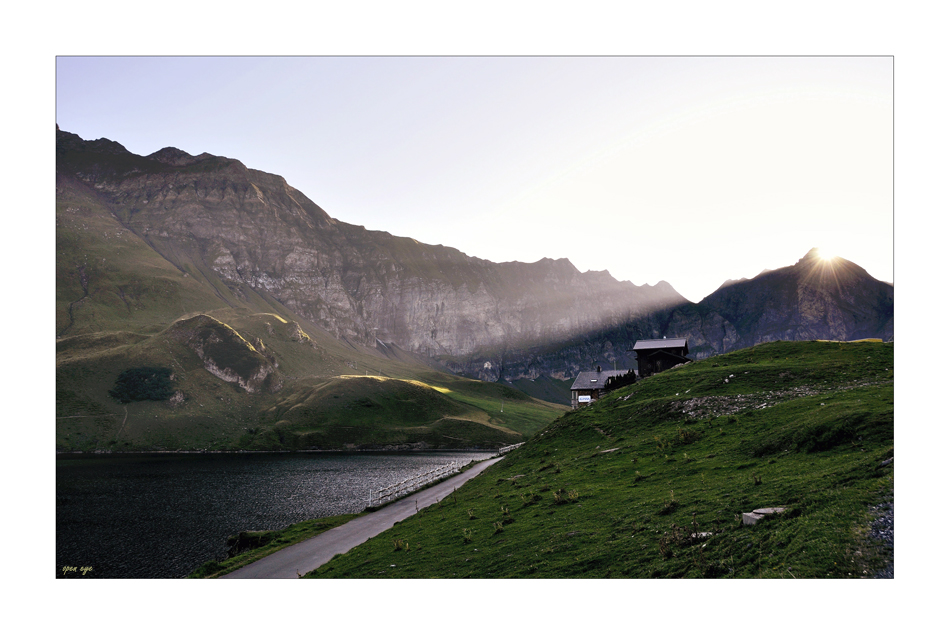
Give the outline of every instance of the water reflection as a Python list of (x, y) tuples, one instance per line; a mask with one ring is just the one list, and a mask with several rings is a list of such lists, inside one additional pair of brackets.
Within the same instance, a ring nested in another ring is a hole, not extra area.
[(361, 511), (367, 504), (370, 493), (414, 475), (454, 461), (466, 462), (489, 457), (488, 453), (428, 452), (412, 453), (177, 455), (58, 458), (56, 483), (57, 577), (78, 577), (78, 573), (61, 573), (64, 566), (93, 568), (85, 577), (134, 578), (185, 576), (202, 562), (225, 555), (227, 536), (248, 529), (276, 529), (308, 519)]

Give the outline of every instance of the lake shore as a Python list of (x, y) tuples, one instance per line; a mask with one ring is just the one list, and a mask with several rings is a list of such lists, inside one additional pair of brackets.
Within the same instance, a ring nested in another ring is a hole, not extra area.
[(83, 578), (177, 578), (189, 575), (199, 564), (225, 555), (228, 536), (251, 529), (277, 529), (308, 520), (362, 512), (377, 491), (449, 463), (488, 458), (493, 453), (425, 452), (363, 452), (196, 453), (182, 452), (119, 454), (61, 454), (57, 456), (57, 577), (74, 577), (61, 571), (63, 567), (93, 567)]

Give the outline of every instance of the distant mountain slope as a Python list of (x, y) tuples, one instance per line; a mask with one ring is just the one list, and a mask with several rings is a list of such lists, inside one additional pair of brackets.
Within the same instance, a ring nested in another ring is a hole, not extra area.
[(894, 339), (893, 315), (894, 303), (893, 285), (875, 279), (855, 263), (839, 258), (824, 261), (813, 248), (794, 265), (762, 273), (754, 278), (722, 287), (693, 307), (683, 307), (673, 310), (670, 321), (671, 327), (696, 334), (691, 343), (691, 350), (703, 356), (725, 352), (769, 341), (830, 339), (847, 340), (869, 338)]
[[(665, 337), (687, 337), (691, 358), (700, 359), (769, 341), (784, 340), (851, 340), (867, 338), (894, 339), (894, 301), (892, 284), (876, 280), (858, 265), (840, 258), (826, 261), (819, 258), (816, 250), (811, 250), (793, 266), (763, 272), (751, 280), (731, 281), (697, 304), (687, 302), (615, 325), (594, 329), (559, 343), (497, 351), (450, 362), (449, 366), (456, 372), (489, 379), (492, 373), (509, 381), (544, 376), (567, 379), (600, 365), (606, 368), (634, 368), (636, 356), (630, 351), (637, 340)], [(564, 404), (568, 395), (565, 391), (559, 401)]]
[[(202, 278), (215, 289), (219, 301), (232, 305), (254, 300), (275, 301), (335, 335), (371, 345), (377, 340), (394, 343), (408, 351), (455, 356), (469, 354), (481, 348), (539, 343), (565, 339), (594, 327), (616, 324), (685, 301), (667, 284), (637, 286), (615, 280), (605, 272), (580, 272), (567, 260), (544, 259), (534, 263), (495, 263), (468, 256), (453, 248), (422, 244), (414, 240), (339, 222), (278, 176), (250, 169), (236, 160), (206, 155), (193, 156), (169, 147), (145, 157), (135, 156), (111, 140), (84, 141), (74, 134), (57, 131), (57, 170), (62, 190), (80, 191), (110, 210), (119, 224), (178, 270)], [(94, 302), (87, 307), (73, 307), (72, 332), (81, 331), (83, 314)]]
[[(437, 360), (353, 333), (364, 317), (344, 296), (338, 309), (331, 289), (309, 297), (300, 278), (274, 283), (301, 251), (328, 244), (327, 273), (343, 281), (354, 271), (338, 263), (352, 262), (361, 253), (343, 239), (339, 246), (330, 239), (346, 230), (365, 241), (369, 232), (355, 228), (340, 230), (334, 221), (277, 177), (251, 171), (232, 160), (165, 149), (149, 157), (137, 157), (109, 140), (86, 142), (73, 135), (58, 131), (56, 193), (56, 450), (108, 451), (234, 449), (452, 448), (495, 447), (510, 444), (544, 426), (561, 410), (500, 385), (486, 385), (452, 376)], [(376, 402), (360, 401), (366, 375), (377, 378), (384, 390), (374, 393), (389, 425), (340, 425), (348, 415), (373, 413)], [(219, 261), (221, 244), (226, 242), (241, 259), (239, 247), (274, 266), (265, 272), (242, 272)], [(312, 387), (328, 382), (336, 388), (329, 397), (338, 410), (308, 409), (314, 400)], [(119, 400), (113, 392), (121, 376), (141, 384), (130, 385)], [(422, 421), (418, 416), (419, 394), (431, 403)], [(152, 390), (148, 378), (161, 378), (168, 390)], [(493, 411), (501, 400), (518, 402), (502, 413)], [(413, 381), (427, 388), (411, 394), (402, 389)], [(310, 311), (314, 319), (296, 312), (295, 307)], [(264, 205), (258, 196), (276, 203)]]

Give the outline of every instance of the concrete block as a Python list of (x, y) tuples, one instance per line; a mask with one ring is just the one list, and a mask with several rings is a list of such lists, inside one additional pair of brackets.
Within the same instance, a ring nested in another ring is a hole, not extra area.
[(743, 525), (753, 525), (755, 524), (764, 517), (764, 515), (751, 512), (749, 513), (743, 513), (742, 517), (742, 521)]
[(785, 513), (786, 508), (780, 507), (770, 507), (768, 508), (761, 508), (753, 510), (753, 512), (743, 513), (742, 518), (742, 523), (745, 525), (754, 525), (760, 520), (768, 515)]

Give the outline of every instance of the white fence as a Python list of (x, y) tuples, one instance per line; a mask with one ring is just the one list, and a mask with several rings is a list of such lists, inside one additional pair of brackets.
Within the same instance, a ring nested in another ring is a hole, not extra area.
[(453, 462), (412, 477), (382, 489), (370, 495), (369, 506), (374, 507), (382, 505), (424, 487), (433, 482), (460, 471), (464, 465), (458, 462)]
[[(458, 462), (453, 462), (424, 473), (414, 476), (395, 484), (370, 494), (369, 501), (369, 507), (378, 507), (422, 488), (429, 484), (461, 471), (466, 466)], [(520, 443), (503, 447), (497, 450), (496, 456), (504, 454), (513, 449), (520, 447), (524, 443)]]

